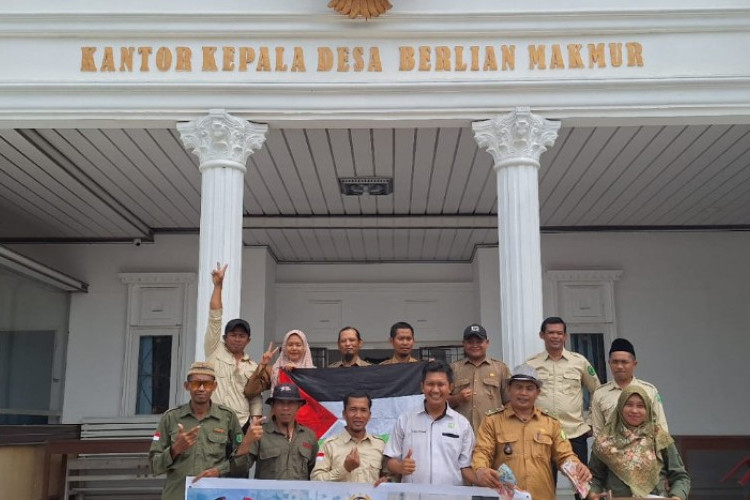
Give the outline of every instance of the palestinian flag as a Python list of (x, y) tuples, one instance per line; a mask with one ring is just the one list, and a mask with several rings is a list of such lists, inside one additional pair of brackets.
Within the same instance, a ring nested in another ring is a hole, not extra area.
[(315, 431), (319, 441), (342, 432), (346, 424), (343, 418), (343, 399), (349, 392), (360, 391), (367, 393), (373, 399), (371, 419), (367, 427), (368, 432), (387, 440), (397, 418), (403, 413), (422, 404), (424, 399), (420, 385), (424, 363), (402, 363), (400, 364), (380, 365), (361, 367), (313, 369), (296, 369), (289, 373), (280, 371), (280, 382), (291, 382), (297, 385), (306, 403), (299, 411), (297, 421)]

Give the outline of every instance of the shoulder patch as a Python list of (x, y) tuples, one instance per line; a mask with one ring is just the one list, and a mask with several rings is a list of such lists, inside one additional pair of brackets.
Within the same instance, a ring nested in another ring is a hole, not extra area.
[(235, 434), (235, 441), (237, 444), (241, 444), (243, 440), (243, 435), (239, 433)]
[(656, 396), (656, 401), (660, 403), (662, 402), (662, 399), (660, 393), (657, 393)]
[(594, 376), (596, 376), (596, 374), (595, 370), (592, 365), (589, 364), (588, 367), (588, 371), (589, 375)]
[(385, 442), (386, 442), (384, 438), (380, 436), (376, 435), (371, 435), (372, 438), (378, 440)]
[(486, 411), (484, 415), (488, 416), (499, 413), (504, 410), (503, 409), (502, 407), (498, 407), (498, 408), (491, 409)]
[(558, 420), (558, 418), (555, 414), (551, 412), (547, 409), (540, 409), (541, 413), (553, 419)]

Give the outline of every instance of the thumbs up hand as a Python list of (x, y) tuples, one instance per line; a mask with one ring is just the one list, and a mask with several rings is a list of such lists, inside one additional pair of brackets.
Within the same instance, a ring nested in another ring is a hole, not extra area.
[(416, 470), (416, 461), (412, 458), (413, 450), (409, 449), (407, 454), (401, 462), (401, 470), (402, 468), (401, 475), (408, 475), (413, 474)]

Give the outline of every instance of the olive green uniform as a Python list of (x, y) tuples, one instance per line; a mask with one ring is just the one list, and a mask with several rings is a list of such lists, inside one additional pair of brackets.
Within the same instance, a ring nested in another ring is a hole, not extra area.
[[(166, 482), (162, 494), (162, 500), (183, 500), (185, 496), (185, 477), (194, 476), (210, 468), (217, 468), (220, 476), (227, 476), (230, 469), (229, 457), (243, 437), (239, 422), (234, 412), (229, 408), (215, 403), (211, 404), (208, 412), (200, 421), (193, 413), (189, 402), (164, 413), (158, 425), (149, 453), (150, 468), (155, 476), (166, 472)], [(182, 424), (185, 433), (199, 424), (200, 428), (195, 444), (172, 460), (170, 449), (178, 437), (178, 424)]]
[(233, 456), (231, 460), (231, 477), (248, 477), (249, 469), (256, 463), (255, 479), (304, 480), (309, 480), (311, 472), (314, 466), (318, 449), (317, 439), (314, 431), (295, 422), (295, 428), (291, 442), (285, 434), (279, 431), (274, 421), (270, 421), (263, 425), (264, 434), (260, 439), (252, 443), (250, 450), (247, 454)]

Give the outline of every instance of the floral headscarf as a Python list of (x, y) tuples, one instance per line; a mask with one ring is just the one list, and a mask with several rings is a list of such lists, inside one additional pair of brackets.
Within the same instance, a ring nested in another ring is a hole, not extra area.
[[(272, 367), (271, 386), (272, 391), (278, 383), (279, 370), (290, 364), (298, 368), (315, 368), (312, 359), (311, 353), (306, 336), (301, 330), (291, 330), (285, 334), (278, 358)], [(294, 362), (289, 359), (286, 353), (288, 340), (293, 335), (297, 335), (302, 341), (304, 350), (302, 358), (298, 362)]]
[[(645, 497), (651, 493), (657, 485), (663, 465), (661, 451), (674, 442), (669, 434), (658, 427), (655, 423), (652, 401), (643, 388), (631, 384), (623, 391), (618, 400), (616, 411), (607, 423), (604, 429), (595, 439), (592, 451), (619, 478), (630, 487), (633, 497)], [(636, 427), (629, 425), (624, 418), (624, 408), (627, 400), (636, 393), (643, 401), (646, 407), (646, 418), (642, 424)]]

